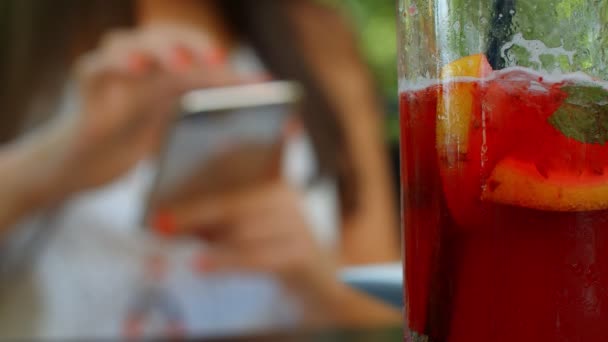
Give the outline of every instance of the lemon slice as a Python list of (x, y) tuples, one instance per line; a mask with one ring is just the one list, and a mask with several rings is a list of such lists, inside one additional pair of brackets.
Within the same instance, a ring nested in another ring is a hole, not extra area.
[(584, 172), (579, 175), (563, 171), (545, 172), (541, 173), (533, 163), (508, 158), (499, 162), (493, 170), (482, 192), (481, 200), (541, 210), (558, 211), (588, 211), (608, 209), (608, 174), (604, 175), (596, 172)]
[(473, 91), (476, 84), (469, 82), (451, 82), (450, 79), (458, 77), (475, 77), (480, 78), (489, 74), (492, 70), (484, 54), (476, 54), (459, 59), (443, 67), (441, 71), (441, 79), (444, 83), (442, 92), (439, 97), (437, 111), (437, 124), (436, 128), (437, 138), (437, 145), (440, 151), (446, 146), (455, 147), (459, 153), (466, 153), (468, 148), (468, 141), (469, 133), (475, 100)]

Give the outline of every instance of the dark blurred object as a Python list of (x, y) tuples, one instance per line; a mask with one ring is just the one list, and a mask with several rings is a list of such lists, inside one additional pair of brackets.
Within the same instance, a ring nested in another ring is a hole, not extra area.
[(494, 4), (494, 10), (491, 23), (491, 35), (486, 54), (489, 62), (493, 70), (503, 69), (505, 66), (505, 60), (500, 56), (501, 52), (500, 49), (504, 44), (512, 39), (511, 37), (515, 31), (511, 28), (513, 24), (513, 17), (515, 13), (515, 0), (497, 0)]
[(403, 331), (402, 327), (384, 327), (386, 328), (366, 329), (331, 329), (309, 332), (297, 332), (273, 335), (247, 336), (247, 337), (223, 339), (199, 340), (205, 342), (259, 342), (312, 341), (339, 342), (337, 341), (354, 342), (384, 342), (393, 341), (398, 342), (403, 341)]

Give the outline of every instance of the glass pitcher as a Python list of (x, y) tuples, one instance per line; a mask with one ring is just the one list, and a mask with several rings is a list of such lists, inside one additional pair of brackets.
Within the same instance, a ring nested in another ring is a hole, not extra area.
[(608, 133), (608, 1), (592, 0), (398, 0), (398, 34), (403, 216), (404, 278), (406, 341), (481, 342), (608, 341)]

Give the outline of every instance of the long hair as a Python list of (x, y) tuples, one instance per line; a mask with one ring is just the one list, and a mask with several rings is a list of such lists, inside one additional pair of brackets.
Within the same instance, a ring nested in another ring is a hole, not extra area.
[[(53, 101), (58, 99), (70, 65), (80, 52), (93, 48), (103, 33), (109, 29), (134, 25), (135, 14), (133, 0), (1, 0), (0, 8), (0, 142), (6, 142), (16, 137), (30, 119), (25, 114), (39, 93), (48, 101), (43, 103), (52, 111)], [(288, 17), (287, 8), (293, 1), (263, 0), (224, 0), (217, 1), (226, 22), (234, 32), (254, 49), (264, 64), (274, 76), (283, 79), (296, 79), (302, 84), (307, 95), (303, 108), (302, 119), (312, 139), (313, 145), (319, 164), (319, 175), (337, 176), (340, 186), (342, 211), (349, 211), (356, 206), (355, 182), (351, 160), (335, 108), (314, 77), (309, 63), (304, 56), (296, 31)]]
[(4, 143), (16, 137), (23, 129), (27, 121), (31, 119), (31, 108), (35, 101), (43, 100), (48, 106), (47, 117), (53, 110), (52, 106), (59, 100), (60, 91), (68, 74), (69, 67), (79, 50), (85, 50), (94, 47), (99, 37), (105, 29), (117, 26), (130, 25), (134, 16), (130, 1), (112, 0), (88, 0), (84, 1), (72, 0), (6, 0), (0, 3), (0, 142)]

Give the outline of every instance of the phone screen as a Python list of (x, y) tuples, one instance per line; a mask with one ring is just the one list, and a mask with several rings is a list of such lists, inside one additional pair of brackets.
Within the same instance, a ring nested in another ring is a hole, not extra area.
[(157, 177), (149, 199), (148, 209), (195, 196), (211, 196), (218, 193), (236, 190), (261, 182), (275, 176), (279, 171), (283, 130), (288, 119), (297, 112), (297, 107), (301, 94), (299, 86), (294, 82), (279, 81), (256, 84), (194, 91), (185, 95), (181, 102), (181, 114), (171, 128), (159, 159)]

